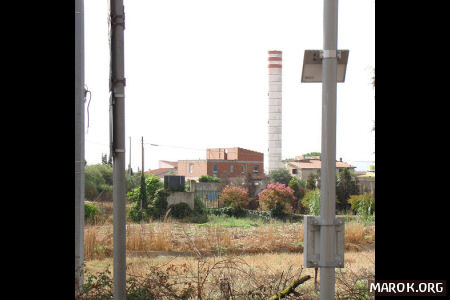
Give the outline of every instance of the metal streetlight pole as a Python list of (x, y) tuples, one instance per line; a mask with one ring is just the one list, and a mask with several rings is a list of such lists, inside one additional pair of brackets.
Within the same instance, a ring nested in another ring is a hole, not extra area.
[(84, 0), (76, 0), (75, 3), (75, 286), (75, 295), (80, 294), (83, 281), (84, 244), (84, 169), (85, 163), (84, 138)]
[(336, 164), (336, 132), (337, 66), (337, 35), (338, 13), (338, 0), (324, 0), (324, 13), (323, 28), (324, 38), (323, 42), (324, 48), (322, 62), (322, 135), (321, 180), (321, 202), (320, 217), (321, 221), (320, 232), (320, 300), (326, 300), (334, 299), (335, 293), (335, 268), (334, 264), (336, 252), (335, 206), (336, 196), (335, 192)]
[(113, 163), (113, 272), (114, 288), (113, 292), (114, 300), (126, 300), (126, 220), (125, 207), (126, 203), (125, 194), (126, 189), (125, 176), (125, 88), (124, 65), (124, 38), (125, 20), (123, 0), (111, 0), (110, 5), (111, 47), (110, 93), (113, 119), (112, 122), (112, 147)]

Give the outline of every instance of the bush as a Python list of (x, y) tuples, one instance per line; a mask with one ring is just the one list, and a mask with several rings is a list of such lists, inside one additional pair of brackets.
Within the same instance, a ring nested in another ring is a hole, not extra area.
[[(145, 184), (147, 197), (150, 201), (150, 203), (154, 200), (156, 192), (158, 189), (163, 188), (163, 184), (161, 180), (156, 176), (153, 174), (149, 175), (145, 175)], [(141, 201), (139, 197), (141, 188), (142, 187), (138, 187), (131, 190), (131, 191), (127, 193), (127, 200), (133, 203)]]
[(220, 182), (220, 178), (208, 176), (209, 175), (201, 175), (199, 178), (199, 182)]
[(173, 204), (169, 206), (171, 216), (177, 219), (181, 219), (190, 216), (193, 212), (193, 211), (189, 206), (187, 203), (181, 202), (182, 203)]
[(312, 174), (307, 178), (306, 183), (306, 190), (313, 190), (317, 188), (318, 187), (317, 184), (319, 179), (319, 175), (317, 174)]
[(143, 222), (141, 221), (147, 222), (149, 221), (149, 217), (151, 214), (151, 207), (150, 207), (146, 210), (142, 209), (141, 211), (139, 204), (138, 203), (134, 203), (136, 204), (133, 204), (128, 213), (128, 219), (133, 222), (138, 223)]
[(375, 200), (371, 193), (365, 193), (362, 195), (355, 195), (351, 196), (348, 202), (351, 206), (352, 211), (357, 214), (364, 217), (367, 217), (371, 215), (375, 212)]
[(153, 215), (155, 218), (159, 218), (163, 215), (165, 214), (168, 205), (167, 198), (169, 194), (169, 191), (165, 190), (164, 188), (160, 188), (155, 192), (155, 196), (153, 202)]
[(89, 203), (85, 203), (84, 206), (84, 213), (85, 211), (84, 217), (85, 221), (94, 222), (98, 213), (99, 213), (99, 209), (93, 204)]
[(305, 193), (305, 187), (303, 182), (301, 181), (296, 177), (292, 177), (290, 181), (288, 186), (292, 189), (294, 190), (294, 196), (296, 197), (296, 201), (293, 201), (292, 205), (295, 212), (299, 212), (304, 213), (305, 210), (301, 204), (301, 199), (304, 197)]
[(249, 199), (247, 190), (241, 187), (236, 186), (228, 185), (222, 191), (219, 198), (220, 204), (223, 207), (225, 207), (242, 208), (248, 204)]
[(259, 193), (259, 201), (262, 209), (271, 211), (273, 217), (283, 218), (284, 219), (288, 214), (292, 212), (292, 203), (297, 200), (294, 195), (294, 190), (280, 183), (276, 183), (274, 184), (269, 184), (266, 189)]
[(320, 215), (320, 190), (318, 189), (315, 189), (307, 191), (301, 202), (303, 207), (305, 208), (305, 212), (306, 214), (315, 215)]

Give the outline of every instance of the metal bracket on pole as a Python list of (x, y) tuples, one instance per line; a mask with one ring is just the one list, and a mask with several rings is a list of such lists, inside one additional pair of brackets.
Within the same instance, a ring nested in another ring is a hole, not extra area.
[(336, 58), (340, 59), (342, 54), (342, 50), (320, 50), (320, 57), (321, 59), (328, 58)]
[[(345, 243), (344, 239), (345, 231), (345, 222), (344, 217), (336, 217), (333, 224), (323, 224), (321, 218), (316, 216), (304, 216), (304, 249), (303, 253), (304, 261), (304, 267), (308, 268), (323, 267), (329, 267), (344, 268), (344, 257)], [(336, 231), (336, 242), (335, 257), (334, 261), (327, 262), (323, 265), (319, 264), (320, 260), (320, 226), (334, 226)]]
[(122, 15), (112, 15), (111, 18), (111, 24), (112, 26), (119, 25), (123, 27), (124, 30), (125, 28), (125, 16), (124, 14)]

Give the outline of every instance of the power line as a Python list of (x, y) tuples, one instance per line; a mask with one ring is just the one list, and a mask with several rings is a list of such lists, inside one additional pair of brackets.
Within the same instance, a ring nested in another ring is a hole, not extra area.
[(204, 151), (206, 149), (193, 148), (181, 146), (169, 145), (165, 145), (150, 143), (144, 143), (144, 145), (154, 146), (158, 147), (162, 147), (177, 148), (183, 149), (192, 150)]

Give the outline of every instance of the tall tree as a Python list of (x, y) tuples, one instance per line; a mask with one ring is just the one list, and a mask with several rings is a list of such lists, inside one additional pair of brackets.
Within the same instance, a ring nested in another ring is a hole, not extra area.
[(141, 208), (145, 210), (148, 208), (147, 193), (147, 191), (145, 179), (145, 175), (143, 173), (141, 176), (140, 193), (139, 192), (140, 208)]
[(276, 182), (283, 184), (287, 187), (292, 177), (292, 176), (286, 168), (281, 168), (273, 170), (272, 170), (269, 175), (271, 180), (274, 183), (278, 183)]
[(337, 199), (336, 208), (342, 210), (350, 208), (350, 205), (347, 200), (351, 198), (349, 196), (358, 194), (357, 186), (356, 185), (356, 181), (353, 174), (347, 169), (349, 168), (345, 168), (337, 174), (336, 191), (336, 201)]

